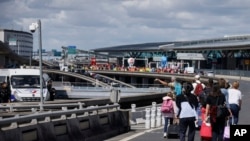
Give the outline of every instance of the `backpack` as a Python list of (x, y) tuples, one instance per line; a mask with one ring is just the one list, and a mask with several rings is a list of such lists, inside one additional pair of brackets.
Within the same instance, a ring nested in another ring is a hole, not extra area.
[(172, 113), (174, 109), (173, 108), (173, 103), (172, 99), (167, 99), (169, 100), (163, 100), (163, 102), (161, 106), (161, 112), (166, 113)]
[(203, 92), (203, 88), (202, 83), (197, 83), (196, 87), (194, 91), (194, 93), (196, 96), (200, 96)]
[(176, 95), (176, 96), (181, 94), (182, 92), (182, 87), (180, 83), (176, 82), (175, 83), (174, 87), (174, 91)]

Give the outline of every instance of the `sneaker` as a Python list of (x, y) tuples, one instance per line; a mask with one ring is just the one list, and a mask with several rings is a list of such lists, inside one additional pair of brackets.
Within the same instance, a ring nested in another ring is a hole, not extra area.
[(163, 137), (166, 138), (167, 137), (167, 133), (164, 133)]

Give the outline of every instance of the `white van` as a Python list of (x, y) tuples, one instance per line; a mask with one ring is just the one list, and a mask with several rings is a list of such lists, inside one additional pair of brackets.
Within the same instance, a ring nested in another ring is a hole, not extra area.
[[(40, 73), (39, 69), (28, 69), (22, 68), (20, 69), (0, 69), (0, 79), (1, 83), (4, 81), (8, 83), (10, 87), (11, 93), (11, 101), (40, 101)], [(43, 87), (42, 92), (44, 101), (45, 100), (49, 100), (49, 93), (46, 86), (46, 83), (43, 78)]]

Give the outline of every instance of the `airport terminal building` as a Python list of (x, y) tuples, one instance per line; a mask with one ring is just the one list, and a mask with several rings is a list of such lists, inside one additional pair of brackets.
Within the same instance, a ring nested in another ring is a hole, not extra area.
[[(149, 43), (126, 45), (108, 47), (96, 49), (93, 50), (94, 52), (107, 54), (121, 58), (125, 57), (126, 58), (130, 57), (137, 58), (147, 58), (151, 61), (159, 61), (159, 57), (164, 56), (164, 55), (168, 57), (168, 61), (178, 61), (182, 60), (187, 61), (196, 68), (205, 69), (210, 69), (213, 67), (217, 69), (233, 69), (248, 70), (250, 63), (250, 35), (237, 35), (233, 36), (226, 36), (219, 38), (206, 39), (202, 40), (185, 41), (167, 42), (153, 43)], [(201, 53), (204, 58), (198, 57)], [(182, 53), (182, 57), (177, 55)], [(184, 57), (183, 54), (187, 54)]]

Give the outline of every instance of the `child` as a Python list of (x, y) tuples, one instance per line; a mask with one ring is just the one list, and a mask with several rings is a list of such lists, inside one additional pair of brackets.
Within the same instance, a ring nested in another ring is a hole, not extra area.
[(165, 123), (164, 128), (164, 133), (163, 137), (166, 138), (167, 136), (167, 131), (169, 122), (171, 124), (173, 124), (173, 120), (176, 116), (176, 113), (177, 109), (176, 111), (177, 106), (176, 105), (174, 96), (173, 92), (169, 92), (168, 91), (167, 96), (163, 97), (163, 101), (171, 101), (172, 103), (172, 108), (171, 112), (162, 112), (162, 114), (164, 118)]

